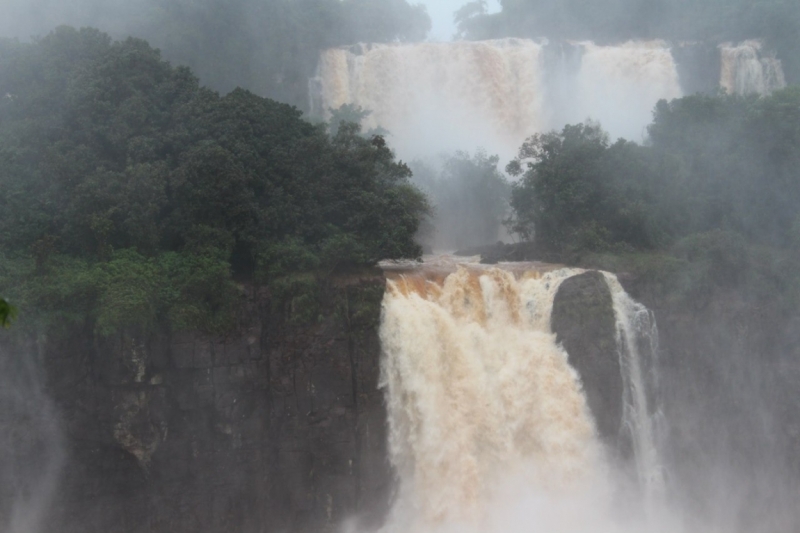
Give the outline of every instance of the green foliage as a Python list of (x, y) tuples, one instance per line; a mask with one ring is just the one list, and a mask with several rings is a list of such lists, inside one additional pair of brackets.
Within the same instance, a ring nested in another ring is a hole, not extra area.
[(371, 112), (362, 108), (363, 107), (353, 104), (345, 104), (337, 109), (330, 109), (331, 117), (329, 120), (329, 131), (332, 136), (336, 136), (342, 123), (350, 123), (361, 124), (363, 120), (369, 116)]
[(364, 287), (358, 287), (351, 289), (346, 289), (345, 293), (347, 312), (349, 312), (349, 322), (352, 330), (363, 332), (375, 331), (379, 325), (381, 314), (381, 307), (385, 290), (383, 284), (376, 284)]
[(35, 262), (24, 256), (4, 260), (6, 270), (0, 281), (4, 286), (8, 286), (26, 315), (26, 322), (59, 328), (92, 327), (99, 335), (108, 335), (126, 326), (137, 326), (149, 331), (157, 330), (160, 322), (167, 320), (170, 327), (177, 329), (202, 329), (206, 331), (223, 331), (231, 327), (241, 290), (231, 280), (229, 263), (218, 258), (186, 253), (166, 252), (153, 257), (146, 257), (131, 249), (115, 251), (107, 261), (89, 261), (60, 254), (52, 257), (47, 271), (37, 271)]
[[(346, 123), (350, 123), (362, 125), (363, 121), (373, 113), (355, 104), (344, 104), (337, 109), (330, 109), (331, 116), (328, 122), (329, 131), (332, 136), (336, 136), (341, 126)], [(389, 134), (387, 130), (379, 126), (376, 128), (370, 129), (363, 133), (363, 136), (369, 138), (376, 136), (385, 136)]]
[(800, 257), (793, 251), (768, 246), (746, 239), (742, 235), (722, 230), (716, 230), (691, 235), (662, 250), (632, 251), (620, 253), (585, 253), (571, 260), (585, 267), (617, 272), (637, 298), (659, 308), (666, 307), (682, 312), (703, 309), (718, 302), (743, 303), (756, 309), (768, 308), (787, 316), (795, 316), (800, 300)]
[(513, 214), (508, 223), (510, 229), (527, 239), (534, 239), (548, 249), (576, 248), (600, 251), (613, 245), (651, 247), (659, 238), (653, 213), (644, 202), (653, 194), (653, 184), (641, 177), (650, 170), (649, 154), (637, 145), (621, 140), (612, 145), (598, 123), (589, 123), (565, 127), (560, 133), (537, 134), (524, 143), (517, 158), (506, 168), (510, 174), (523, 176), (513, 186), (511, 200)]
[(489, 17), (487, 14), (488, 8), (486, 0), (475, 0), (465, 4), (455, 12), (453, 18), (458, 30), (457, 37), (462, 39), (469, 38), (479, 40), (484, 39), (493, 32), (490, 28)]
[(370, 264), (384, 258), (416, 257), (421, 253), (413, 238), (428, 207), (424, 196), (409, 184), (410, 169), (397, 161), (381, 136), (364, 137), (356, 124), (343, 124), (334, 135), (301, 119), (299, 110), (238, 89), (223, 97), (202, 87), (187, 68), (173, 68), (142, 40), (114, 42), (97, 30), (62, 28), (33, 44), (0, 42), (0, 95), (0, 150), (0, 254), (14, 265), (0, 279), (1, 287), (17, 287), (19, 308), (46, 311), (55, 322), (90, 322), (99, 333), (108, 333), (126, 322), (153, 329), (165, 318), (175, 327), (199, 327), (215, 330), (230, 326), (238, 292), (232, 280), (268, 282), (299, 272), (327, 273), (337, 269)]
[(16, 318), (17, 312), (16, 308), (10, 304), (4, 299), (0, 297), (0, 327), (8, 327), (15, 318)]
[(675, 222), (673, 233), (679, 235), (721, 229), (739, 232), (750, 238), (783, 247), (791, 244), (791, 231), (800, 201), (800, 89), (792, 87), (764, 98), (727, 96), (710, 97), (698, 95), (657, 104), (653, 123), (648, 129), (653, 152), (658, 159), (670, 161), (673, 167), (665, 178), (674, 181), (677, 192), (672, 195), (669, 208), (680, 213)]
[(282, 312), (288, 323), (292, 325), (306, 325), (314, 323), (320, 320), (320, 294), (322, 287), (318, 279), (310, 273), (299, 273), (295, 274), (289, 274), (274, 280), (270, 286), (272, 299), (273, 310)]
[[(134, 316), (155, 320), (164, 317), (177, 329), (195, 328), (210, 331), (223, 331), (231, 327), (235, 308), (240, 298), (240, 289), (231, 279), (229, 263), (222, 258), (209, 255), (173, 252), (166, 252), (153, 259), (145, 258), (132, 251), (126, 251), (115, 255), (114, 259), (100, 268), (105, 273), (100, 311), (107, 311), (97, 323), (101, 327), (107, 324), (107, 331), (113, 331)], [(142, 276), (136, 298), (125, 285), (131, 276)], [(142, 325), (156, 326), (154, 321)], [(134, 306), (141, 306), (139, 313)], [(150, 312), (144, 311), (145, 306)]]
[(797, 214), (800, 201), (800, 89), (790, 88), (767, 97), (710, 96), (698, 95), (657, 104), (647, 146), (619, 140), (612, 145), (598, 124), (590, 123), (564, 127), (563, 131), (533, 136), (521, 148), (519, 157), (509, 165), (508, 172), (523, 176), (513, 187), (511, 204), (514, 211), (509, 227), (526, 238), (533, 238), (544, 247), (553, 250), (613, 250), (662, 248), (690, 235), (720, 231), (780, 247), (792, 246), (796, 241)]

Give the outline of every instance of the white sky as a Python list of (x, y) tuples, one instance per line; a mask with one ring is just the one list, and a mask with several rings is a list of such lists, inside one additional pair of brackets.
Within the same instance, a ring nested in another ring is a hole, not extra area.
[[(453, 13), (462, 6), (469, 2), (469, 0), (410, 0), (410, 4), (419, 3), (425, 5), (432, 20), (432, 29), (428, 39), (436, 41), (447, 41), (451, 40), (456, 30), (453, 21)], [(499, 0), (487, 0), (489, 12), (495, 12), (500, 10)]]

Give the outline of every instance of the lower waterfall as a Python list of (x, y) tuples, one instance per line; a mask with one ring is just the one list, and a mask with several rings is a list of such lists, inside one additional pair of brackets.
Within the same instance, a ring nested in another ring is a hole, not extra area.
[(655, 399), (648, 398), (648, 394), (657, 388), (655, 361), (658, 350), (658, 335), (654, 315), (645, 306), (633, 300), (625, 291), (615, 276), (609, 273), (603, 273), (611, 292), (616, 324), (616, 338), (625, 391), (623, 410), (623, 422), (631, 436), (638, 480), (645, 493), (645, 502), (650, 504), (661, 495), (664, 488), (663, 469), (659, 458), (657, 442), (659, 416)]
[[(466, 531), (485, 532), (543, 530), (571, 532), (632, 530), (632, 525), (612, 519), (615, 495), (612, 462), (600, 442), (579, 376), (569, 363), (569, 356), (557, 342), (549, 321), (559, 284), (583, 270), (509, 263), (501, 268), (459, 264), (454, 272), (425, 267), (390, 275), (384, 299), (380, 336), (383, 348), (382, 377), (388, 412), (390, 458), (400, 480), (394, 509), (384, 530), (388, 532)], [(613, 300), (621, 362), (625, 375), (625, 427), (631, 434), (646, 519), (662, 485), (654, 428), (646, 390), (652, 362), (642, 360), (654, 354), (657, 337), (651, 313), (628, 297), (613, 275), (605, 274)]]

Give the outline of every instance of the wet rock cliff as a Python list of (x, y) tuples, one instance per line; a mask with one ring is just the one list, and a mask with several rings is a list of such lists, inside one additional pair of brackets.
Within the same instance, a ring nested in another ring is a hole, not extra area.
[(615, 447), (620, 445), (623, 414), (622, 400), (623, 396), (622, 370), (620, 366), (615, 337), (615, 321), (611, 293), (602, 274), (596, 271), (589, 271), (565, 280), (560, 286), (553, 303), (551, 326), (557, 337), (569, 355), (570, 364), (576, 369), (581, 377), (589, 406), (594, 416), (598, 430), (604, 441)]
[(50, 531), (78, 532), (317, 531), (332, 530), (351, 516), (368, 525), (380, 520), (388, 503), (392, 477), (386, 457), (385, 410), (378, 384), (380, 350), (376, 331), (384, 283), (382, 275), (340, 281), (322, 292), (311, 320), (297, 316), (298, 301), (276, 302), (269, 290), (249, 290), (243, 300), (244, 312), (237, 330), (223, 337), (181, 332), (144, 336), (129, 330), (101, 340), (88, 332), (74, 332), (70, 338), (54, 338), (41, 342), (47, 390), (60, 414), (66, 457), (58, 490), (46, 522)]

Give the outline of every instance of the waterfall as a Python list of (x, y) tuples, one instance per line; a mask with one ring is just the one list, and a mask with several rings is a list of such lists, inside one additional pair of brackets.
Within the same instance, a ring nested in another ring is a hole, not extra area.
[(772, 55), (764, 52), (762, 43), (757, 40), (748, 40), (741, 43), (735, 44), (727, 43), (720, 46), (722, 69), (721, 67), (720, 87), (732, 94), (745, 94), (756, 93), (764, 95), (786, 86), (781, 61)]
[(516, 145), (528, 135), (547, 127), (542, 118), (543, 92), (540, 65), (541, 45), (532, 41), (510, 40), (475, 42), (359, 45), (346, 49), (334, 49), (323, 52), (319, 64), (316, 85), (317, 99), (311, 106), (318, 115), (351, 102), (373, 112), (365, 124), (369, 127), (381, 126), (389, 130), (395, 145), (402, 153), (427, 153), (432, 145), (440, 149), (470, 149), (485, 143), (493, 150)]
[[(681, 94), (676, 67), (665, 42), (631, 42), (616, 46), (599, 46), (589, 42), (578, 43), (544, 44), (523, 38), (475, 42), (358, 45), (324, 51), (321, 55), (316, 78), (311, 83), (312, 111), (319, 116), (344, 104), (356, 104), (373, 112), (366, 125), (371, 128), (380, 125), (390, 131), (394, 145), (403, 156), (429, 153), (433, 150), (474, 149), (480, 145), (493, 153), (511, 157), (524, 139), (533, 134), (589, 118), (599, 119), (613, 134), (639, 139), (643, 128), (650, 120), (652, 108), (659, 98), (675, 98)], [(572, 50), (563, 63), (552, 59), (560, 56), (549, 51), (564, 46)]]
[(653, 108), (660, 99), (670, 100), (682, 96), (677, 67), (668, 45), (662, 41), (631, 41), (615, 46), (599, 46), (589, 42), (580, 43), (582, 54), (581, 67), (574, 77), (571, 102), (567, 102), (562, 107), (564, 115), (561, 120), (552, 123), (552, 127), (558, 127), (565, 123), (577, 123), (589, 118), (598, 120), (613, 138), (620, 136), (639, 142), (643, 140), (646, 125), (651, 121)]
[[(500, 268), (461, 263), (453, 273), (439, 264), (390, 274), (384, 299), (380, 335), (383, 351), (381, 383), (387, 400), (390, 458), (399, 476), (398, 496), (386, 532), (529, 530), (532, 518), (547, 531), (628, 531), (612, 517), (613, 472), (600, 443), (579, 377), (549, 326), (554, 298), (562, 281), (583, 271), (526, 264), (508, 264)], [(636, 465), (647, 498), (656, 495), (660, 468), (646, 388), (652, 365), (642, 359), (656, 349), (655, 324), (647, 309), (629, 298), (612, 274), (605, 275), (612, 294), (626, 388), (626, 424), (635, 443)]]
[[(663, 41), (631, 41), (615, 45), (601, 46), (591, 42), (537, 42), (525, 39), (502, 39), (493, 41), (401, 44), (361, 44), (321, 52), (316, 76), (310, 82), (312, 114), (323, 117), (344, 104), (355, 104), (373, 112), (364, 125), (369, 128), (381, 126), (389, 130), (393, 145), (403, 157), (425, 156), (441, 151), (472, 150), (479, 146), (510, 159), (527, 136), (590, 119), (598, 120), (612, 136), (642, 141), (656, 101), (673, 99), (696, 90), (713, 90), (714, 77), (727, 92), (767, 94), (786, 85), (780, 59), (767, 52), (757, 39), (709, 48), (719, 59), (689, 53), (703, 47), (695, 43), (682, 43), (675, 47)], [(675, 55), (682, 60), (683, 81), (679, 75)]]
[(0, 531), (7, 533), (38, 533), (41, 529), (54, 498), (65, 459), (64, 447), (59, 420), (54, 406), (45, 389), (40, 355), (34, 345), (12, 348), (0, 344), (0, 452)]
[(656, 439), (658, 435), (657, 426), (660, 420), (660, 413), (653, 393), (658, 387), (656, 360), (658, 352), (658, 331), (653, 313), (643, 305), (635, 301), (626, 293), (616, 277), (608, 273), (603, 274), (611, 292), (616, 324), (616, 337), (618, 353), (622, 370), (625, 394), (623, 406), (623, 421), (631, 436), (639, 481), (645, 492), (645, 501), (650, 502), (659, 497), (664, 489), (663, 466), (660, 461)]

